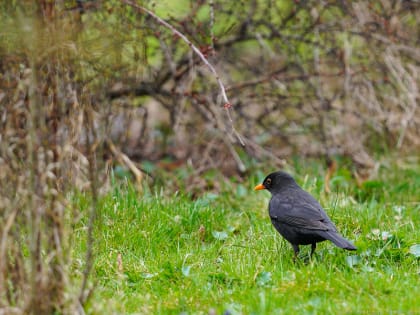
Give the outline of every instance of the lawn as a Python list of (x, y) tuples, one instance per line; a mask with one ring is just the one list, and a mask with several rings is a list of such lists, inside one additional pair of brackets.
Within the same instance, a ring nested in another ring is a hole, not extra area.
[[(309, 246), (302, 247), (300, 262), (294, 263), (292, 248), (273, 230), (267, 214), (268, 192), (255, 192), (251, 189), (264, 177), (260, 170), (247, 181), (224, 183), (221, 193), (203, 192), (202, 196), (194, 199), (182, 193), (170, 194), (161, 187), (152, 187), (140, 195), (129, 185), (116, 185), (112, 192), (101, 198), (95, 236), (95, 259), (91, 282), (97, 284), (87, 311), (93, 314), (373, 314), (420, 314), (419, 283), (419, 248), (413, 245), (420, 243), (420, 171), (416, 163), (381, 167), (377, 180), (366, 183), (358, 189), (345, 171), (340, 169), (332, 179), (333, 191), (329, 195), (323, 192), (322, 168), (304, 168), (293, 172), (299, 184), (314, 195), (321, 203), (342, 234), (358, 247), (357, 252), (348, 252), (335, 247), (331, 242), (320, 243), (312, 260), (308, 260)], [(76, 229), (74, 240), (74, 273), (76, 278), (83, 268), (75, 262), (83, 258), (85, 247), (85, 227), (83, 219)], [(74, 201), (76, 206), (83, 208), (87, 197), (80, 194)]]

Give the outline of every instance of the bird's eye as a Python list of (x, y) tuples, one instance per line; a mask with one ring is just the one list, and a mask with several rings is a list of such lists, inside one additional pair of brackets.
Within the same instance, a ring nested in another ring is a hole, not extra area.
[(271, 178), (269, 178), (266, 180), (266, 184), (269, 185), (271, 184)]

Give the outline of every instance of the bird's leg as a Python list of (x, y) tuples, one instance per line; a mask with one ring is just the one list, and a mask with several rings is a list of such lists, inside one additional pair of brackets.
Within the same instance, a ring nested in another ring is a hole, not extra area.
[(294, 252), (294, 256), (293, 261), (294, 259), (295, 263), (298, 257), (299, 251), (299, 246), (295, 244), (292, 244), (292, 245)]
[(315, 251), (316, 247), (316, 243), (312, 243), (311, 246), (311, 250), (310, 257), (312, 258), (313, 255)]

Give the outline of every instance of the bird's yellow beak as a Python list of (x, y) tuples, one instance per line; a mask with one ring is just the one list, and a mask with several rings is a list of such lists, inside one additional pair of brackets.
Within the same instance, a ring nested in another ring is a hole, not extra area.
[(258, 184), (260, 185), (255, 186), (254, 190), (257, 191), (258, 190), (262, 190), (267, 188), (262, 184)]

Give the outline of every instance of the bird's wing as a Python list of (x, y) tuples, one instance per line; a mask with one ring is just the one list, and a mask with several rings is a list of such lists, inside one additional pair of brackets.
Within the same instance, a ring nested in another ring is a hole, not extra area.
[(284, 198), (274, 197), (271, 199), (269, 208), (271, 219), (283, 223), (300, 228), (315, 230), (332, 231), (336, 231), (336, 228), (317, 201), (310, 195), (306, 193), (302, 194), (305, 191), (301, 191), (298, 197), (291, 195)]
[(328, 231), (332, 229), (326, 224), (327, 223), (320, 220), (313, 220), (300, 217), (295, 217), (285, 215), (287, 216), (277, 217), (271, 217), (272, 220), (276, 221), (300, 228), (302, 228), (312, 230)]

